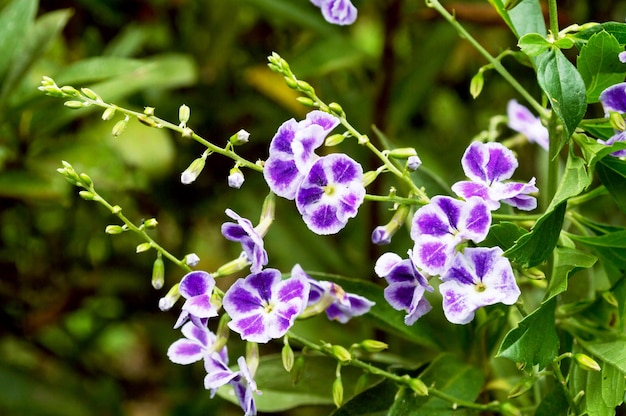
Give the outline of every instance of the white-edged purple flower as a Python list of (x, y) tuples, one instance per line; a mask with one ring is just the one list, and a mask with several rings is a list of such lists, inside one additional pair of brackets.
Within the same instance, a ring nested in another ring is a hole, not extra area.
[(223, 362), (217, 359), (210, 361), (205, 361), (205, 367), (207, 374), (204, 381), (206, 389), (211, 390), (212, 394), (223, 385), (229, 384), (233, 387), (233, 391), (238, 400), (240, 406), (244, 412), (244, 416), (253, 416), (257, 414), (253, 393), (261, 394), (250, 372), (244, 357), (239, 357), (237, 361), (239, 367), (239, 371), (233, 371)]
[(179, 285), (179, 293), (186, 299), (182, 307), (181, 313), (174, 327), (175, 329), (181, 327), (189, 318), (196, 326), (201, 327), (205, 324), (207, 319), (218, 315), (217, 308), (211, 304), (211, 297), (215, 284), (215, 280), (209, 273), (202, 271), (192, 271), (183, 277)]
[(432, 198), (430, 202), (416, 211), (412, 220), (411, 237), (415, 243), (411, 257), (415, 265), (422, 271), (431, 276), (442, 274), (449, 267), (458, 244), (471, 240), (475, 242), (481, 242), (487, 235), (491, 222), (491, 213), (483, 199), (478, 197), (471, 197), (465, 201), (439, 195)]
[[(396, 310), (403, 310), (407, 312), (404, 321), (406, 325), (412, 325), (422, 316), (431, 310), (433, 306), (423, 297), (426, 291), (433, 291), (427, 280), (416, 268), (411, 259), (403, 259), (395, 253), (387, 252), (380, 256), (375, 265), (375, 272), (380, 277), (384, 277), (388, 284), (384, 291), (384, 296), (388, 303)], [(408, 256), (411, 257), (410, 251)]]
[(325, 312), (328, 319), (337, 321), (341, 323), (347, 323), (351, 318), (363, 315), (367, 313), (375, 303), (364, 297), (356, 294), (345, 292), (341, 286), (333, 282), (327, 281), (319, 281), (311, 277), (304, 271), (300, 265), (297, 264), (292, 268), (291, 275), (307, 279), (310, 285), (310, 289), (307, 304), (307, 311), (313, 310), (317, 313)]
[(321, 9), (323, 17), (330, 23), (340, 25), (350, 25), (356, 20), (358, 12), (355, 6), (352, 4), (350, 0), (310, 0), (313, 4)]
[(258, 273), (251, 274), (244, 279), (240, 278), (229, 288), (223, 299), (223, 307), (232, 320), (227, 324), (231, 329), (240, 334), (241, 338), (248, 341), (260, 343), (266, 343), (271, 339), (280, 338), (288, 331), (297, 317), (305, 308), (309, 294), (310, 284), (305, 278), (298, 276), (293, 276), (285, 280), (281, 280), (281, 273), (275, 269), (266, 269)]
[(626, 81), (621, 83), (615, 84), (603, 90), (599, 97), (599, 99), (603, 106), (606, 116), (608, 116), (610, 112), (616, 112), (622, 114), (626, 113)]
[(461, 197), (467, 199), (473, 196), (482, 198), (491, 210), (499, 209), (501, 201), (522, 210), (531, 210), (536, 208), (537, 204), (536, 198), (528, 194), (539, 191), (535, 185), (535, 177), (527, 183), (515, 182), (503, 182), (511, 177), (518, 166), (518, 162), (512, 151), (500, 143), (492, 142), (488, 143), (472, 142), (466, 150), (462, 158), (462, 167), (467, 177), (471, 179), (470, 181), (459, 181), (452, 186), (452, 190)]
[(530, 142), (537, 144), (547, 151), (549, 147), (549, 134), (547, 129), (541, 122), (540, 118), (533, 115), (528, 108), (518, 103), (517, 100), (511, 99), (507, 105), (508, 127), (526, 136)]
[(240, 216), (230, 209), (227, 209), (225, 214), (238, 223), (225, 222), (221, 227), (221, 231), (225, 238), (231, 241), (240, 242), (244, 252), (248, 260), (251, 264), (251, 272), (255, 273), (260, 271), (268, 262), (268, 256), (264, 247), (264, 243), (262, 238), (254, 228), (249, 220)]
[(346, 155), (342, 154), (331, 154), (320, 158), (315, 162), (301, 183), (296, 196), (296, 205), (307, 227), (317, 234), (324, 235), (337, 233), (344, 227), (349, 219), (355, 217), (359, 207), (363, 201), (366, 193), (362, 180), (363, 172), (362, 166)]
[(213, 351), (213, 347), (216, 341), (216, 335), (205, 326), (197, 326), (192, 322), (188, 322), (182, 326), (181, 331), (184, 337), (172, 343), (168, 350), (167, 354), (170, 360), (175, 363), (184, 365), (196, 362), (202, 359), (208, 359), (211, 354), (215, 352), (221, 360), (227, 361), (227, 350), (225, 346), (219, 351)]
[[(618, 131), (611, 137), (605, 141), (605, 140), (598, 139), (597, 142), (609, 146), (615, 143), (620, 142), (626, 142), (626, 131)], [(620, 150), (611, 153), (612, 156), (617, 157), (626, 157), (626, 149)]]
[(315, 150), (322, 145), (329, 132), (339, 124), (339, 119), (329, 114), (316, 110), (309, 113), (304, 120), (297, 122), (293, 119), (288, 120), (281, 125), (270, 143), (269, 156), (264, 165), (263, 175), (268, 185), (274, 193), (284, 198), (291, 200), (295, 198), (296, 192), (305, 175), (319, 156), (315, 154)]
[(443, 308), (446, 318), (451, 322), (457, 324), (466, 324), (472, 320), (477, 309), (484, 306), (500, 303), (511, 305), (516, 302), (520, 294), (509, 260), (503, 256), (503, 252), (499, 247), (481, 248), (467, 248), (461, 253), (457, 253), (449, 269), (441, 276), (442, 282), (439, 289), (443, 297)]

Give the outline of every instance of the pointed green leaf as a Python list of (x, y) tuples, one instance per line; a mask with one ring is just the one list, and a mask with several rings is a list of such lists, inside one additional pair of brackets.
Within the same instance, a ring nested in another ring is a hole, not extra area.
[(387, 416), (389, 408), (393, 404), (394, 398), (398, 391), (398, 385), (392, 381), (387, 379), (378, 383), (366, 390), (355, 396), (334, 412), (329, 416)]
[(599, 178), (609, 192), (614, 201), (623, 212), (626, 212), (626, 161), (610, 156), (607, 156), (602, 159), (596, 168)]
[(560, 147), (567, 141), (585, 114), (587, 105), (585, 84), (579, 72), (570, 61), (566, 58), (560, 49), (552, 49), (537, 58), (537, 78), (541, 88), (549, 98), (552, 108), (563, 125), (564, 133), (563, 142)]
[(626, 345), (626, 338), (623, 337), (616, 340), (608, 342), (596, 341), (589, 342), (579, 339), (578, 342), (588, 351), (593, 355), (610, 364), (620, 371), (626, 376), (626, 355), (623, 347)]
[(563, 292), (567, 289), (567, 283), (569, 276), (580, 270), (590, 268), (596, 263), (597, 257), (576, 249), (564, 248), (556, 248), (554, 251), (554, 265), (549, 284), (547, 300)]
[(536, 33), (544, 37), (547, 33), (543, 12), (539, 0), (527, 0), (515, 1), (514, 7), (510, 8), (509, 3), (502, 0), (488, 0), (497, 11), (518, 39), (529, 33)]
[(620, 62), (617, 55), (624, 50), (614, 36), (605, 31), (601, 31), (593, 35), (582, 48), (577, 59), (577, 66), (579, 71), (586, 86), (587, 101), (590, 103), (598, 102), (600, 94), (603, 90), (612, 85), (623, 81), (626, 74), (626, 65)]
[(541, 402), (536, 411), (535, 416), (567, 416), (569, 405), (562, 385), (555, 383), (555, 387), (547, 394)]
[(519, 323), (518, 327), (513, 329), (506, 335), (498, 352), (497, 356), (508, 358), (515, 362), (523, 364), (528, 367), (538, 365), (541, 370), (551, 363), (558, 353), (559, 340), (555, 327), (555, 318), (556, 298), (551, 298), (532, 313), (527, 316)]
[(521, 50), (529, 56), (536, 57), (548, 50), (552, 44), (548, 42), (546, 38), (536, 33), (528, 33), (520, 38), (518, 44)]
[(614, 22), (607, 22), (599, 24), (593, 25), (588, 28), (573, 35), (574, 39), (578, 41), (582, 46), (589, 39), (594, 35), (600, 32), (604, 31), (614, 36), (620, 44), (626, 44), (626, 23)]
[(514, 246), (516, 241), (522, 236), (529, 232), (525, 229), (520, 227), (516, 224), (511, 222), (505, 222), (505, 221), (491, 226), (487, 237), (478, 245), (482, 247), (492, 247), (497, 246), (501, 248), (505, 251)]
[(9, 67), (15, 54), (21, 47), (25, 36), (35, 16), (38, 1), (34, 0), (12, 0), (0, 12), (0, 49), (2, 56), (0, 60), (0, 80), (2, 78)]

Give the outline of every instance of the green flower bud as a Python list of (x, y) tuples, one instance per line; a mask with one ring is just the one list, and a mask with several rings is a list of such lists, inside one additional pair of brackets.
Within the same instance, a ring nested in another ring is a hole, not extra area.
[(428, 388), (422, 380), (418, 378), (410, 378), (407, 382), (408, 386), (418, 395), (421, 396), (428, 396)]
[(103, 112), (102, 116), (102, 120), (106, 121), (112, 119), (115, 114), (116, 110), (115, 107), (109, 107)]
[(125, 129), (128, 123), (129, 119), (130, 118), (126, 117), (124, 119), (117, 122), (114, 126), (112, 130), (112, 133), (114, 137), (119, 137), (121, 134)]
[(287, 335), (284, 338), (284, 345), (281, 351), (282, 364), (286, 371), (289, 372), (292, 370), (294, 364), (295, 356), (293, 350), (289, 344)]
[(297, 97), (296, 100), (301, 104), (308, 107), (314, 107), (316, 106), (316, 102), (310, 98), (308, 97)]
[(185, 127), (190, 118), (190, 108), (186, 105), (184, 104), (179, 107), (179, 115), (180, 127)]
[(626, 124), (623, 117), (621, 113), (615, 112), (610, 112), (609, 121), (612, 127), (616, 130), (622, 131), (626, 130)]
[(341, 405), (343, 402), (343, 386), (341, 378), (342, 377), (338, 377), (334, 380), (332, 388), (333, 401), (337, 408), (341, 407)]
[(377, 170), (375, 171), (369, 171), (364, 173), (362, 180), (364, 186), (366, 187), (370, 185), (377, 177), (379, 175), (379, 171)]
[(242, 145), (248, 143), (249, 139), (250, 133), (243, 129), (241, 129), (236, 133), (229, 138), (229, 141), (232, 145), (237, 146)]
[(91, 178), (85, 173), (81, 173), (79, 176), (79, 177), (81, 181), (85, 186), (85, 187), (89, 188), (93, 187), (93, 182)]
[(105, 229), (105, 233), (112, 235), (115, 235), (123, 233), (125, 231), (127, 231), (124, 228), (118, 225), (107, 225)]
[(296, 80), (297, 89), (302, 92), (309, 93), (315, 92), (312, 86), (307, 82), (302, 80), (298, 80), (297, 82)]
[(275, 216), (275, 193), (270, 192), (264, 200), (260, 217), (258, 225), (254, 229), (260, 237), (264, 237), (267, 233), (270, 227), (274, 220)]
[(95, 194), (89, 191), (80, 191), (79, 193), (80, 197), (84, 199), (85, 200), (94, 200), (95, 198)]
[(88, 104), (85, 103), (80, 101), (72, 100), (70, 101), (68, 101), (64, 102), (64, 105), (69, 108), (73, 109), (77, 109), (82, 108), (87, 106)]
[(285, 76), (284, 79), (287, 86), (292, 89), (297, 89), (298, 87), (298, 81), (290, 77)]
[(352, 356), (350, 352), (344, 347), (340, 345), (334, 345), (331, 347), (331, 351), (334, 357), (336, 357), (340, 362), (344, 363), (349, 362), (352, 358)]
[(80, 96), (80, 94), (78, 90), (71, 86), (64, 86), (60, 88), (60, 90), (64, 95), (68, 96), (72, 96), (76, 97)]
[(359, 344), (360, 348), (368, 352), (380, 352), (388, 348), (388, 344), (385, 343), (380, 341), (368, 339), (363, 341)]
[(138, 245), (137, 245), (136, 249), (136, 253), (140, 253), (145, 252), (151, 249), (152, 247), (150, 243), (149, 242), (145, 242)]
[(146, 220), (145, 220), (143, 224), (147, 229), (153, 229), (157, 227), (158, 223), (158, 222), (155, 218), (151, 218)]
[(401, 159), (405, 159), (417, 155), (415, 148), (410, 147), (406, 147), (404, 148), (397, 148), (390, 151), (389, 151), (388, 155), (391, 157)]
[(203, 155), (202, 157), (195, 159), (185, 171), (181, 175), (181, 183), (185, 184), (189, 184), (195, 181), (204, 168), (206, 156)]
[(115, 205), (114, 207), (113, 205), (112, 212), (115, 216), (116, 215), (122, 212), (122, 208), (118, 205)]
[(259, 364), (259, 351), (258, 344), (254, 342), (246, 342), (246, 363), (249, 369), (251, 376), (254, 377)]
[(152, 275), (151, 283), (154, 289), (158, 290), (162, 288), (164, 284), (164, 263), (161, 254), (159, 253), (153, 264)]
[(371, 379), (370, 374), (369, 372), (363, 372), (358, 378), (354, 388), (354, 395), (358, 394), (366, 389), (370, 383)]
[(574, 354), (574, 359), (577, 364), (583, 369), (589, 371), (601, 371), (600, 365), (593, 359), (587, 355), (583, 353)]
[(339, 117), (345, 117), (345, 113), (341, 106), (337, 103), (335, 102), (333, 102), (328, 105), (330, 112)]
[(325, 146), (329, 146), (327, 147), (338, 145), (343, 142), (346, 137), (342, 134), (334, 134), (330, 136), (328, 136), (325, 140)]
[(175, 284), (168, 292), (164, 297), (160, 299), (158, 305), (161, 311), (166, 311), (172, 308), (173, 306), (180, 297), (179, 284)]
[(475, 100), (478, 96), (479, 96), (482, 91), (484, 84), (484, 78), (483, 71), (481, 70), (473, 76), (470, 82), (470, 88), (469, 86), (470, 93)]
[(90, 99), (97, 101), (102, 101), (101, 97), (96, 94), (95, 92), (88, 88), (81, 88), (81, 91), (83, 95)]

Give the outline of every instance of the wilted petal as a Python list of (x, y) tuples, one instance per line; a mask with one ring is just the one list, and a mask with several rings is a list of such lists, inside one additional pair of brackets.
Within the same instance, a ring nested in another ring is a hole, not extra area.
[(610, 111), (621, 113), (626, 113), (626, 82), (622, 82), (611, 86), (604, 90), (600, 95), (599, 99), (602, 104), (605, 111), (605, 115), (608, 116)]

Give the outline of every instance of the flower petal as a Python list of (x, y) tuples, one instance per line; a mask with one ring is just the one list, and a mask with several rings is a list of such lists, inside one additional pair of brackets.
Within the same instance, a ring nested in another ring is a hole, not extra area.
[(621, 113), (626, 113), (626, 82), (622, 82), (611, 86), (604, 90), (600, 95), (599, 99), (602, 104), (605, 111), (605, 115), (608, 116), (610, 111)]
[(210, 295), (215, 285), (215, 280), (209, 273), (202, 271), (194, 271), (185, 275), (181, 280), (179, 287), (179, 292), (184, 298), (188, 299), (195, 296), (206, 294)]

